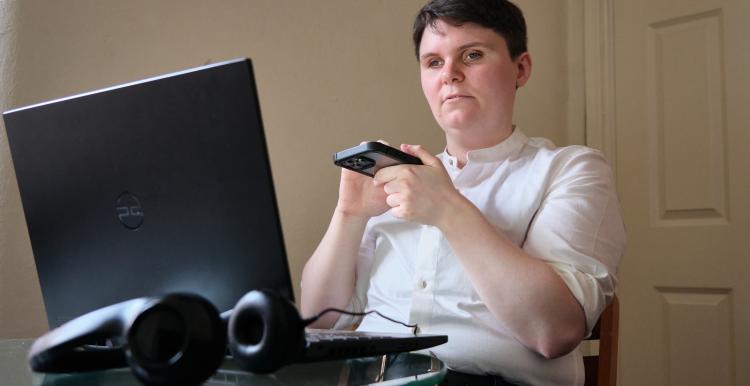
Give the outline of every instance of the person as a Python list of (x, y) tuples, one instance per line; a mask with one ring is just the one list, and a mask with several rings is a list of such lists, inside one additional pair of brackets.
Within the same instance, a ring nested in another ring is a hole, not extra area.
[[(400, 165), (380, 169), (373, 178), (342, 169), (338, 201), (326, 233), (304, 268), (301, 286), (301, 312), (308, 317), (330, 306), (354, 311), (375, 310), (396, 319), (418, 324), (421, 332), (447, 334), (450, 341), (430, 350), (450, 368), (445, 384), (481, 384), (583, 385), (584, 373), (579, 343), (588, 335), (614, 294), (618, 264), (625, 247), (625, 233), (611, 170), (601, 152), (582, 146), (556, 147), (545, 139), (527, 137), (512, 121), (517, 90), (524, 86), (531, 76), (532, 60), (527, 48), (526, 26), (522, 11), (508, 0), (433, 0), (423, 7), (415, 19), (413, 36), (424, 96), (446, 139), (445, 151), (435, 157), (420, 145), (400, 145), (402, 150), (420, 158), (424, 165)], [(347, 328), (355, 324), (359, 330), (406, 332), (405, 328), (372, 314), (360, 319), (327, 313), (314, 327), (325, 328)]]

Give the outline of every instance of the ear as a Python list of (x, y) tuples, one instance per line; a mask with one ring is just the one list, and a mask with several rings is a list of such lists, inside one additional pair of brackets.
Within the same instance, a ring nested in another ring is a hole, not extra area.
[(524, 52), (517, 57), (514, 61), (517, 67), (516, 86), (517, 89), (524, 86), (530, 77), (531, 73), (532, 65), (532, 60), (530, 55), (528, 52)]

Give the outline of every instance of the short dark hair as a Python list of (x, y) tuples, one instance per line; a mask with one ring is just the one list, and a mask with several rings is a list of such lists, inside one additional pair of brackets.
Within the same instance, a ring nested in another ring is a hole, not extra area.
[(416, 16), (413, 27), (413, 39), (415, 47), (415, 54), (419, 60), (420, 46), (425, 27), (434, 27), (439, 19), (452, 25), (459, 26), (469, 22), (491, 29), (505, 39), (511, 59), (515, 59), (527, 50), (527, 35), (525, 19), (521, 10), (514, 4), (507, 0), (432, 0), (424, 6)]

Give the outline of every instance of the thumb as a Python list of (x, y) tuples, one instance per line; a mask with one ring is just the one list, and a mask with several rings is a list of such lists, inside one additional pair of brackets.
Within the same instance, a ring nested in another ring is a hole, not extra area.
[(421, 160), (423, 164), (430, 166), (442, 166), (442, 162), (436, 157), (429, 152), (420, 145), (401, 144), (401, 150), (409, 154), (413, 155), (417, 157)]

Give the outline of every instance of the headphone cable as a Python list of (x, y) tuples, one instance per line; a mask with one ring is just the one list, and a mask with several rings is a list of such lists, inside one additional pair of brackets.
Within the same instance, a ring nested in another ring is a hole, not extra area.
[(391, 322), (400, 324), (406, 327), (410, 328), (415, 336), (418, 334), (419, 330), (418, 324), (408, 324), (398, 320), (389, 317), (383, 314), (376, 310), (372, 310), (363, 312), (353, 312), (339, 309), (335, 308), (327, 308), (322, 311), (316, 315), (309, 318), (303, 320), (304, 325), (306, 326), (314, 322), (320, 318), (325, 314), (331, 312), (336, 312), (352, 316), (365, 316), (373, 313)]

